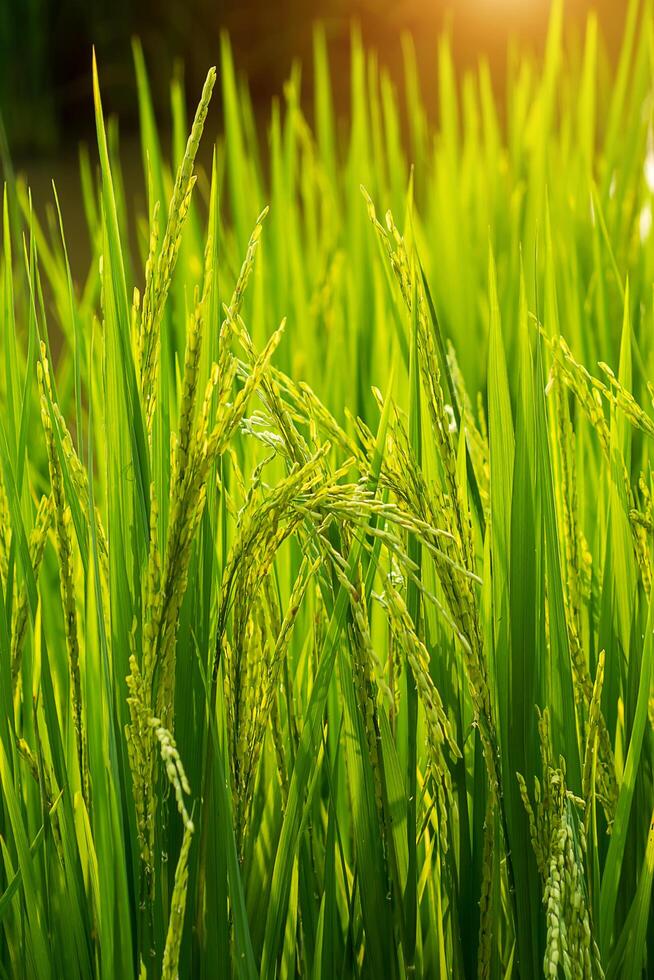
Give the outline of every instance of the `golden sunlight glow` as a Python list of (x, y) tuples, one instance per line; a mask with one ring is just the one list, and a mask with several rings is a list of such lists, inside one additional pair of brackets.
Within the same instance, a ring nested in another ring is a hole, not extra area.
[[(481, 8), (485, 13), (490, 11), (500, 15), (505, 15), (509, 14), (523, 21), (536, 17), (540, 17), (552, 7), (552, 0), (466, 0), (466, 6), (479, 10)], [(456, 10), (456, 5), (452, 6)]]

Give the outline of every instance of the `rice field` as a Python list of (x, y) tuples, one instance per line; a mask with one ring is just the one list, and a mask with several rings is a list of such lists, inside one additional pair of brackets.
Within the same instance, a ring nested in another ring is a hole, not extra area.
[(344, 121), (332, 107), (330, 49), (322, 28), (315, 31), (312, 106), (303, 97), (299, 64), (261, 127), (225, 37), (190, 120), (180, 78), (171, 85), (172, 144), (165, 146), (154, 115), (143, 52), (134, 42), (134, 89), (140, 109), (144, 208), (135, 210), (121, 178), (119, 127), (101, 108), (102, 65), (93, 66), (97, 147), (80, 151), (80, 189), (90, 238), (85, 277), (73, 280), (56, 187), (48, 210), (36, 214), (27, 185), (6, 170), (0, 274), (0, 975), (4, 977), (198, 978), (634, 978), (654, 975), (654, 695), (654, 483), (654, 17), (651, 3), (631, 0), (619, 62), (609, 64), (594, 16), (577, 42), (567, 34), (562, 4), (554, 2), (544, 57), (514, 47), (502, 99), (485, 64), (459, 75), (447, 35), (437, 39), (438, 92), (423, 93), (410, 39), (403, 39), (405, 78), (399, 86), (352, 29), (350, 112)]

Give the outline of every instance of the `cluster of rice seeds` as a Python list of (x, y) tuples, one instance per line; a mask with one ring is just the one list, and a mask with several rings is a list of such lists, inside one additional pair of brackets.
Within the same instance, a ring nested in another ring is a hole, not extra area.
[(585, 860), (586, 846), (584, 825), (576, 812), (585, 808), (585, 803), (567, 790), (564, 759), (554, 766), (552, 755), (548, 713), (544, 710), (539, 719), (543, 781), (534, 780), (534, 805), (531, 800), (523, 777), (518, 773), (520, 792), (528, 817), (532, 845), (543, 885), (543, 903), (546, 909), (546, 947), (543, 966), (546, 977), (559, 977), (561, 968), (565, 975), (578, 980), (588, 980), (603, 975), (597, 946), (593, 934), (586, 876)]
[(90, 512), (89, 482), (87, 471), (77, 451), (71, 434), (57, 401), (54, 398), (45, 343), (40, 344), (40, 364), (48, 394), (48, 405), (51, 410), (57, 432), (62, 455), (73, 490), (79, 503), (82, 515), (87, 522), (93, 521), (97, 541), (104, 617), (107, 626), (109, 622), (108, 615), (109, 561), (108, 541), (99, 508), (95, 506), (93, 516)]
[(294, 585), (289, 607), (283, 616), (273, 572), (269, 573), (262, 584), (262, 601), (265, 608), (272, 639), (277, 638), (269, 670), (263, 670), (262, 701), (257, 720), (259, 730), (255, 736), (257, 758), (252, 767), (255, 780), (259, 761), (264, 747), (266, 725), (270, 732), (277, 770), (284, 805), (288, 795), (289, 783), (283, 725), (279, 700), (281, 693), (279, 679), (281, 670), (304, 591), (307, 583), (302, 581), (307, 564), (304, 561)]
[(171, 483), (183, 478), (187, 463), (193, 424), (195, 415), (199, 378), (199, 368), (203, 336), (204, 313), (210, 280), (210, 276), (205, 278), (204, 293), (201, 301), (196, 289), (194, 309), (187, 322), (186, 343), (177, 437), (173, 437), (172, 450)]
[(154, 899), (154, 863), (155, 831), (154, 752), (149, 723), (151, 715), (150, 701), (137, 659), (134, 640), (135, 624), (131, 634), (132, 651), (130, 657), (130, 673), (127, 678), (128, 696), (127, 701), (131, 720), (125, 730), (129, 763), (132, 777), (132, 790), (136, 814), (137, 831), (143, 875), (141, 904), (146, 894), (151, 903)]
[(604, 975), (600, 964), (598, 949), (592, 934), (582, 855), (583, 850), (571, 811), (571, 803), (566, 799), (564, 811), (551, 839), (548, 863), (548, 873), (543, 898), (546, 908), (547, 934), (544, 964), (545, 975), (549, 977), (559, 976), (559, 965), (563, 968), (565, 974), (577, 980), (590, 980)]
[[(608, 384), (600, 387), (601, 392), (613, 406), (621, 411), (635, 428), (645, 433), (650, 437), (654, 439), (654, 422), (638, 403), (633, 396), (620, 382), (611, 368), (604, 362), (599, 361), (598, 366), (607, 379)], [(650, 398), (654, 398), (654, 389), (648, 381), (648, 390)], [(596, 379), (595, 384), (600, 385)]]
[[(72, 485), (78, 498), (83, 513), (90, 521), (90, 506), (88, 474), (75, 448), (72, 437), (57, 403), (53, 401), (52, 406), (58, 429), (62, 450), (70, 476)], [(105, 582), (108, 577), (108, 547), (106, 535), (99, 510), (96, 508), (94, 514), (101, 570), (104, 574)], [(43, 346), (42, 354), (45, 359), (45, 350)]]
[(182, 818), (185, 828), (193, 832), (194, 826), (186, 808), (184, 796), (189, 795), (191, 791), (181, 759), (179, 755), (175, 741), (171, 733), (161, 723), (158, 718), (149, 718), (149, 724), (160, 746), (161, 757), (164, 764), (168, 780), (174, 791), (178, 810)]
[[(403, 420), (396, 409), (392, 422), (382, 468), (381, 480), (398, 501), (405, 528), (417, 536), (432, 557), (445, 598), (445, 609), (432, 595), (427, 595), (428, 600), (437, 602), (437, 607), (457, 638), (466, 657), (469, 684), (480, 727), (484, 755), (493, 793), (497, 791), (500, 782), (496, 737), (494, 733), (482, 646), (478, 607), (473, 585), (475, 578), (466, 566), (448, 496), (439, 493), (436, 486), (427, 483), (411, 449)], [(386, 510), (386, 517), (402, 526), (402, 519)], [(393, 648), (397, 656), (397, 640), (395, 636)], [(416, 581), (424, 594), (424, 587)]]
[[(261, 380), (259, 395), (268, 413), (265, 423), (278, 431), (263, 431), (258, 423), (265, 420), (254, 417), (247, 422), (245, 431), (271, 446), (278, 453), (283, 454), (290, 464), (305, 465), (311, 454), (311, 450), (296, 426), (297, 421), (308, 423), (313, 430), (321, 428), (336, 445), (347, 446), (352, 455), (360, 457), (358, 450), (332, 416), (307, 385), (297, 384), (283, 372), (271, 366)], [(255, 257), (261, 237), (263, 222), (268, 212), (266, 207), (258, 217), (249, 241), (245, 258), (230, 303), (224, 307), (226, 317), (222, 330), (230, 328), (238, 338), (247, 356), (250, 370), (256, 362), (257, 356), (248, 330), (240, 315), (244, 291), (252, 272)]]
[(169, 923), (163, 955), (161, 976), (167, 980), (177, 980), (179, 960), (183, 929), (188, 886), (188, 865), (190, 849), (195, 828), (187, 809), (184, 797), (191, 792), (183, 765), (172, 734), (163, 726), (158, 718), (150, 718), (149, 724), (158, 742), (167, 777), (170, 784), (174, 791), (178, 810), (184, 823), (184, 834), (176, 868), (170, 907)]
[(427, 408), (432, 425), (431, 430), (441, 463), (444, 486), (439, 511), (440, 520), (433, 524), (450, 532), (447, 547), (450, 562), (436, 564), (451, 614), (467, 641), (462, 647), (469, 688), (481, 737), (492, 792), (501, 792), (498, 743), (492, 709), (487, 667), (483, 649), (478, 602), (469, 574), (458, 574), (457, 567), (474, 574), (476, 565), (469, 508), (457, 476), (456, 450), (450, 429), (452, 417), (446, 408), (440, 380), (440, 370), (433, 334), (429, 324), (424, 291), (420, 283), (414, 283), (415, 263), (410, 263), (405, 243), (388, 211), (386, 218), (387, 230), (377, 219), (373, 202), (364, 190), (370, 217), (395, 275), (407, 308), (411, 311), (414, 294), (417, 302), (418, 344), (418, 359)]
[(131, 649), (129, 662), (130, 670), (127, 680), (129, 694), (127, 700), (131, 721), (126, 727), (126, 737), (133, 787), (141, 861), (144, 872), (144, 888), (152, 901), (154, 897), (154, 884), (153, 870), (155, 825), (154, 821), (155, 801), (154, 747), (150, 726), (158, 639), (163, 599), (161, 593), (161, 561), (158, 537), (158, 506), (153, 483), (150, 489), (150, 526), (148, 559), (144, 581), (142, 628), (142, 655), (139, 662), (136, 644), (137, 624), (135, 619), (130, 636)]
[(604, 678), (605, 660), (605, 654), (603, 650), (599, 656), (595, 680), (589, 705), (586, 729), (586, 739), (582, 775), (582, 795), (585, 802), (585, 825), (588, 829), (595, 786), (595, 782), (598, 777), (598, 767), (601, 780), (604, 771), (598, 765), (598, 751), (601, 747), (602, 739), (609, 737), (601, 712), (601, 697)]
[(477, 975), (480, 980), (489, 980), (493, 961), (493, 951), (495, 927), (498, 916), (498, 911), (493, 900), (493, 881), (495, 864), (498, 858), (495, 846), (495, 814), (493, 797), (489, 793), (484, 824), (484, 829), (480, 902), (479, 946)]
[[(564, 596), (569, 645), (577, 703), (581, 708), (587, 739), (590, 723), (590, 708), (593, 695), (593, 683), (582, 643), (582, 604), (590, 599), (588, 583), (592, 559), (578, 522), (577, 485), (575, 438), (570, 417), (566, 388), (559, 382), (554, 385), (557, 396), (557, 414), (560, 428), (559, 451), (561, 492), (557, 495), (563, 539), (563, 566), (566, 572)], [(613, 747), (604, 718), (600, 710), (596, 720), (600, 748), (598, 775), (599, 793), (610, 825), (614, 816), (618, 793)], [(554, 374), (558, 370), (555, 363)]]
[(184, 834), (176, 868), (172, 894), (169, 923), (163, 957), (161, 974), (162, 980), (178, 980), (179, 975), (178, 968), (183, 931), (188, 885), (188, 870), (189, 854), (193, 836), (193, 823), (189, 820), (185, 826)]
[[(652, 579), (650, 544), (651, 534), (651, 501), (649, 489), (642, 474), (639, 483), (639, 488), (643, 501), (643, 506), (638, 509), (635, 490), (631, 485), (625, 468), (624, 476), (627, 487), (627, 509), (634, 542), (634, 548), (645, 591), (649, 595)], [(650, 439), (654, 438), (654, 422), (638, 403), (633, 396), (619, 381), (610, 367), (603, 362), (599, 362), (599, 367), (606, 376), (608, 384), (603, 386), (596, 378), (594, 381), (610, 405), (621, 412), (625, 418), (634, 428), (647, 435)], [(647, 387), (651, 399), (654, 394), (654, 389), (649, 381)]]
[(156, 402), (156, 392), (158, 377), (160, 326), (181, 242), (182, 232), (196, 178), (193, 174), (193, 168), (216, 77), (216, 70), (212, 67), (207, 76), (183, 157), (178, 169), (168, 212), (168, 218), (160, 250), (157, 255), (159, 230), (158, 219), (159, 202), (152, 203), (149, 253), (146, 268), (145, 286), (142, 307), (137, 294), (134, 301), (133, 314), (137, 324), (139, 373), (146, 420), (150, 431)]
[(63, 474), (54, 432), (52, 407), (53, 401), (48, 361), (43, 345), (37, 369), (41, 406), (41, 415), (45, 438), (48, 460), (53, 503), (56, 538), (60, 572), (60, 588), (63, 611), (71, 691), (72, 715), (80, 781), (85, 802), (88, 808), (90, 804), (90, 785), (87, 755), (87, 741), (83, 714), (77, 610), (74, 581), (74, 566), (71, 512), (66, 500)]
[[(25, 763), (32, 777), (40, 790), (42, 803), (46, 811), (52, 816), (59, 795), (51, 766), (44, 757), (42, 745), (39, 733), (39, 725), (38, 720), (35, 729), (36, 752), (33, 752), (25, 738), (17, 737), (16, 745), (19, 755)], [(62, 845), (61, 830), (58, 819), (52, 819), (51, 826), (56, 849), (59, 860), (63, 863), (64, 859), (64, 853)]]
[[(610, 436), (602, 405), (603, 396), (616, 408), (620, 409), (632, 425), (651, 436), (654, 431), (654, 425), (632, 396), (620, 383), (607, 365), (599, 363), (609, 382), (608, 386), (592, 376), (585, 367), (576, 361), (564, 339), (559, 337), (557, 344), (552, 343), (555, 360), (554, 369), (573, 393), (595, 431), (607, 465), (611, 464)], [(645, 503), (641, 517), (623, 458), (619, 456), (617, 463), (620, 468), (627, 502), (627, 514), (632, 535), (634, 553), (646, 596), (650, 593), (652, 577), (647, 514), (649, 494), (645, 481), (641, 478), (641, 493)], [(612, 822), (617, 801), (618, 791), (611, 740), (602, 713), (598, 708), (595, 724), (599, 744), (597, 766), (597, 780), (598, 796), (604, 806), (609, 826)], [(588, 720), (593, 692), (593, 684), (574, 619), (568, 615), (570, 647), (577, 690), (583, 702)], [(561, 496), (568, 501), (574, 500), (574, 477)], [(564, 523), (565, 539), (573, 540), (574, 529)], [(589, 719), (586, 726), (586, 741), (592, 733)], [(618, 456), (614, 448), (613, 459)]]
[(262, 703), (265, 671), (271, 655), (271, 631), (267, 623), (261, 595), (257, 595), (252, 602), (242, 640), (237, 648), (239, 655), (231, 658), (234, 665), (234, 712), (233, 763), (235, 786), (235, 830), (238, 842), (242, 842), (245, 834), (250, 803), (253, 795), (255, 774), (254, 760), (259, 754), (258, 736), (260, 727), (259, 712)]
[(604, 457), (608, 460), (610, 456), (610, 434), (600, 392), (588, 370), (574, 358), (570, 349), (564, 338), (560, 337), (555, 341), (545, 337), (552, 351), (557, 372), (562, 380), (572, 392), (594, 430), (597, 436)]
[[(27, 627), (28, 615), (28, 604), (27, 587), (25, 583), (18, 591), (12, 614), (11, 647), (11, 667), (12, 689), (15, 693), (21, 671), (23, 649)], [(44, 496), (40, 500), (35, 519), (34, 526), (30, 535), (28, 544), (30, 561), (35, 580), (37, 579), (44, 553), (52, 518), (53, 508), (53, 501), (52, 496)]]
[[(90, 503), (88, 475), (75, 447), (72, 437), (59, 406), (56, 401), (51, 400), (52, 408), (56, 423), (63, 455), (74, 493), (77, 497), (83, 517), (89, 525), (93, 520), (98, 553), (100, 590), (105, 629), (109, 634), (109, 556), (108, 541), (99, 507), (95, 505), (93, 515), (90, 511)], [(45, 363), (45, 347), (42, 347), (42, 362)]]
[(522, 799), (528, 818), (531, 840), (538, 867), (542, 877), (546, 878), (548, 843), (552, 834), (552, 819), (560, 808), (556, 801), (560, 793), (562, 782), (558, 779), (553, 781), (548, 778), (548, 773), (554, 769), (551, 745), (551, 737), (549, 721), (549, 713), (547, 709), (539, 713), (538, 726), (541, 760), (541, 770), (544, 777), (542, 783), (534, 776), (534, 791), (535, 809), (531, 803), (527, 787), (522, 773), (516, 773)]
[[(274, 744), (283, 795), (286, 796), (288, 789), (288, 774), (286, 769), (277, 698), (282, 667), (287, 653), (292, 633), (308, 586), (319, 567), (319, 561), (312, 561), (305, 557), (295, 580), (283, 618), (280, 622), (276, 603), (272, 596), (272, 575), (267, 576), (264, 583), (264, 589), (275, 641), (271, 659), (264, 674), (263, 695), (257, 718), (259, 727), (254, 739), (255, 751), (252, 766), (255, 773), (263, 745), (266, 726), (269, 722)], [(292, 716), (289, 720), (289, 727), (295, 723)], [(297, 737), (297, 730), (292, 733)]]
[(428, 650), (417, 635), (405, 602), (394, 582), (395, 575), (389, 575), (386, 580), (383, 601), (387, 610), (389, 625), (395, 640), (410, 666), (424, 712), (426, 728), (427, 773), (432, 779), (439, 807), (440, 843), (445, 852), (448, 847), (448, 812), (456, 812), (456, 806), (452, 791), (451, 775), (445, 755), (446, 748), (454, 761), (459, 758), (461, 754), (439, 693), (430, 674)]
[[(161, 608), (156, 645), (156, 658), (161, 667), (159, 687), (155, 704), (157, 715), (170, 724), (174, 692), (175, 660), (175, 642), (179, 612), (185, 591), (193, 541), (204, 508), (208, 478), (212, 465), (222, 453), (245, 413), (249, 398), (256, 389), (281, 338), (282, 327), (271, 337), (233, 401), (228, 401), (234, 376), (234, 358), (226, 351), (223, 367), (214, 364), (201, 407), (189, 440), (189, 449), (182, 454), (177, 452), (177, 443), (173, 441), (173, 468), (176, 478), (171, 484), (170, 516), (161, 579)], [(209, 430), (209, 417), (214, 400), (216, 404), (215, 424)]]
[(569, 630), (574, 631), (577, 637), (581, 637), (581, 606), (582, 602), (581, 587), (581, 535), (578, 523), (577, 479), (575, 449), (575, 436), (570, 415), (567, 391), (563, 384), (557, 382), (554, 386), (560, 439), (556, 441), (559, 449), (561, 492), (556, 497), (560, 512), (560, 524), (563, 535), (563, 554), (566, 583), (565, 599)]
[[(310, 428), (317, 402), (314, 395), (308, 402), (281, 372), (275, 371), (262, 380), (261, 394), (271, 414), (267, 423), (278, 429), (264, 440), (278, 452), (280, 439), (283, 457), (291, 464), (289, 476), (281, 485), (282, 491), (288, 485), (288, 504), (294, 504), (285, 519), (287, 526), (280, 535), (267, 535), (266, 503), (272, 502), (263, 496), (260, 478), (262, 464), (255, 470), (245, 504), (238, 513), (237, 534), (223, 576), (221, 611), (219, 615), (219, 642), (233, 766), (232, 778), (238, 790), (237, 798), (250, 802), (253, 785), (253, 761), (258, 760), (263, 736), (244, 736), (243, 727), (258, 713), (242, 704), (243, 690), (259, 692), (259, 679), (248, 677), (245, 685), (241, 663), (246, 660), (246, 642), (258, 635), (257, 653), (251, 656), (252, 663), (261, 664), (267, 660), (258, 653), (264, 631), (252, 629), (252, 605), (240, 597), (258, 595), (258, 589), (268, 593), (269, 576), (265, 572), (281, 541), (306, 519), (319, 530), (317, 536), (306, 541), (309, 550), (318, 545), (318, 555), (313, 564), (314, 572), (321, 560), (331, 562), (338, 578), (353, 595), (353, 620), (367, 657), (371, 656), (369, 628), (361, 616), (360, 599), (344, 574), (344, 558), (333, 547), (326, 534), (330, 521), (338, 524), (341, 537), (346, 534), (348, 523), (361, 523), (377, 506), (375, 499), (362, 492), (360, 486), (338, 483), (347, 471), (349, 463), (330, 473), (325, 460), (329, 446), (319, 446), (313, 456), (308, 456), (309, 447), (295, 427), (295, 419), (307, 421)], [(374, 707), (372, 722), (368, 711), (367, 729), (372, 765), (377, 778), (377, 801), (381, 801), (381, 782), (375, 764), (378, 733), (374, 729)], [(273, 721), (273, 739), (283, 788), (286, 780), (278, 730)], [(278, 640), (268, 673), (268, 692), (272, 691), (271, 679), (275, 676), (275, 665), (281, 661), (281, 648)], [(315, 433), (318, 428), (337, 434), (336, 422), (328, 418), (327, 424), (315, 425), (311, 441), (315, 447)], [(231, 596), (235, 596), (229, 637), (220, 625), (226, 621)], [(317, 602), (317, 631), (323, 630), (322, 603)], [(263, 700), (278, 718), (273, 700), (265, 693)], [(288, 622), (288, 612), (278, 634), (284, 641)], [(248, 764), (247, 775), (240, 771), (238, 761), (242, 757)], [(268, 602), (268, 619), (274, 623), (274, 603)], [(281, 392), (290, 393), (294, 407), (290, 409)], [(320, 637), (314, 638), (314, 650), (321, 649)], [(297, 719), (288, 718), (290, 729), (296, 728)], [(273, 510), (278, 515), (283, 509), (276, 501)], [(297, 609), (297, 604), (292, 595), (289, 610)], [(384, 516), (400, 519), (406, 515), (391, 515), (384, 510)], [(239, 824), (242, 835), (246, 825), (247, 816)], [(376, 663), (376, 680), (384, 674)], [(303, 588), (301, 574), (294, 588)], [(372, 674), (367, 672), (369, 682), (373, 682)], [(359, 678), (355, 663), (355, 681)]]
[[(282, 396), (281, 383), (286, 387), (291, 382), (280, 372), (275, 372), (271, 369), (261, 381), (259, 395), (268, 413), (268, 422), (274, 431), (255, 431), (250, 427), (251, 434), (268, 443), (275, 452), (284, 456), (289, 464), (303, 465), (311, 455), (311, 450), (296, 425), (296, 421), (306, 421), (306, 415), (298, 415)], [(233, 319), (228, 309), (229, 316), (252, 365), (256, 355), (251, 340), (241, 318)]]
[(380, 726), (377, 707), (378, 694), (377, 675), (375, 668), (376, 658), (373, 647), (363, 578), (360, 566), (354, 585), (349, 588), (352, 617), (350, 628), (352, 639), (353, 678), (363, 722), (365, 736), (373, 774), (375, 793), (375, 799), (380, 825), (384, 831), (385, 823), (383, 807), (382, 776), (379, 744), (380, 740)]
[[(234, 323), (240, 315), (247, 286), (254, 268), (255, 258), (259, 245), (263, 228), (263, 223), (268, 213), (267, 207), (262, 210), (257, 218), (247, 246), (246, 253), (229, 303), (225, 311), (227, 319)], [(243, 330), (244, 346), (252, 358), (254, 350), (247, 330)]]
[[(173, 715), (176, 641), (179, 613), (185, 592), (192, 546), (204, 506), (207, 482), (212, 464), (222, 451), (244, 413), (248, 398), (256, 386), (279, 339), (275, 334), (234, 402), (227, 402), (234, 376), (234, 360), (225, 348), (222, 366), (213, 366), (200, 411), (192, 424), (187, 449), (181, 454), (173, 441), (173, 469), (177, 477), (171, 484), (170, 516), (163, 561), (160, 556), (157, 529), (158, 510), (153, 496), (151, 511), (150, 545), (143, 610), (143, 649), (140, 669), (136, 650), (131, 651), (129, 680), (131, 721), (127, 733), (144, 867), (149, 879), (151, 870), (155, 800), (152, 780), (153, 762), (152, 735), (148, 720), (155, 713), (165, 727), (172, 729), (174, 721)], [(186, 371), (187, 413), (192, 413), (194, 399), (188, 396), (192, 374)], [(217, 420), (208, 432), (210, 412), (215, 399)], [(194, 362), (196, 357), (187, 355), (184, 363)], [(148, 890), (151, 895), (154, 884), (150, 878)], [(188, 342), (197, 347), (196, 335)]]
[(650, 538), (654, 530), (654, 515), (652, 498), (650, 489), (643, 474), (641, 473), (638, 484), (640, 500), (637, 507), (634, 507), (630, 512), (630, 520), (634, 523), (639, 525)]
[(613, 459), (619, 468), (625, 492), (626, 510), (632, 535), (634, 554), (646, 595), (650, 595), (652, 579), (652, 563), (645, 531), (641, 524), (633, 515), (637, 512), (633, 491), (624, 459), (614, 448), (612, 453), (609, 427), (605, 417), (602, 396), (621, 409), (629, 421), (650, 434), (651, 423), (641, 408), (637, 413), (633, 406), (637, 404), (632, 396), (613, 378), (611, 387), (607, 388), (602, 382), (592, 376), (584, 366), (575, 360), (565, 340), (560, 336), (557, 342), (549, 341), (562, 379), (574, 395), (596, 433), (606, 463), (610, 468)]
[(324, 447), (303, 467), (294, 467), (287, 477), (266, 493), (260, 483), (260, 467), (255, 471), (245, 503), (240, 512), (235, 538), (223, 574), (218, 613), (218, 638), (231, 751), (232, 776), (238, 807), (238, 839), (243, 842), (264, 737), (290, 635), (309, 577), (315, 570), (315, 564), (302, 566), (291, 595), (288, 611), (280, 623), (270, 588), (270, 573), (274, 559), (283, 542), (290, 536), (304, 518), (302, 511), (295, 506), (298, 497), (310, 493), (320, 479), (322, 461), (328, 447)]
[(271, 372), (272, 381), (277, 385), (278, 397), (280, 389), (284, 393), (285, 407), (297, 421), (311, 421), (319, 432), (327, 437), (333, 446), (340, 447), (345, 454), (355, 460), (360, 469), (365, 472), (367, 458), (361, 447), (343, 428), (324, 404), (316, 395), (308, 384), (301, 382), (296, 382), (278, 369), (272, 367)]

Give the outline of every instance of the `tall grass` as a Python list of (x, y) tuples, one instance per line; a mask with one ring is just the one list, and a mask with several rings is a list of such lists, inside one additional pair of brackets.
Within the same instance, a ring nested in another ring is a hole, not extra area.
[[(190, 124), (179, 80), (172, 87), (173, 146), (165, 152), (156, 129), (141, 49), (135, 52), (147, 209), (134, 219), (122, 185), (117, 125), (105, 119), (94, 65), (98, 156), (81, 155), (81, 188), (89, 232), (88, 275), (73, 282), (56, 191), (48, 215), (37, 215), (21, 182), (5, 187), (0, 285), (0, 717), (1, 973), (8, 977), (535, 977), (635, 977), (652, 970), (654, 840), (652, 399), (654, 395), (652, 6), (632, 1), (618, 66), (606, 63), (593, 17), (580, 48), (565, 42), (562, 5), (555, 3), (543, 62), (517, 51), (510, 64), (506, 104), (499, 106), (486, 65), (456, 80), (448, 38), (439, 39), (438, 125), (423, 99), (410, 42), (405, 42), (406, 87), (400, 92), (353, 32), (350, 119), (344, 130), (334, 117), (325, 34), (315, 32), (315, 109), (304, 115), (298, 67), (271, 112), (266, 147), (259, 140), (246, 84), (236, 74), (227, 37)], [(195, 162), (213, 88), (221, 89), (224, 126), (208, 173)]]

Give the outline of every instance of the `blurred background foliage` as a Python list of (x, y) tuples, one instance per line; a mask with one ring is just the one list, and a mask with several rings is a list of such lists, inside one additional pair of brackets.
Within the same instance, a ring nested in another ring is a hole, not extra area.
[[(301, 106), (310, 122), (313, 117), (313, 35), (316, 22), (323, 24), (329, 51), (334, 109), (344, 122), (350, 114), (350, 55), (353, 28), (359, 32), (366, 48), (374, 50), (398, 91), (405, 87), (403, 38), (411, 38), (426, 111), (437, 120), (437, 45), (440, 32), (447, 29), (457, 74), (487, 59), (502, 115), (507, 66), (519, 51), (543, 55), (551, 0), (270, 0), (15, 0), (0, 0), (0, 180), (17, 171), (29, 186), (37, 214), (52, 208), (54, 180), (66, 223), (69, 255), (74, 278), (85, 275), (89, 243), (79, 189), (79, 147), (96, 143), (92, 107), (91, 50), (95, 46), (100, 72), (104, 107), (120, 125), (120, 153), (126, 198), (133, 213), (142, 213), (145, 206), (132, 41), (137, 36), (143, 48), (162, 145), (171, 146), (171, 79), (181, 75), (189, 110), (195, 106), (208, 66), (219, 63), (221, 32), (228, 32), (237, 75), (247, 81), (263, 154), (267, 152), (271, 99), (284, 100), (284, 87), (295, 66), (294, 79), (300, 79)], [(565, 0), (566, 48), (580, 61), (586, 18), (590, 10), (597, 12), (601, 42), (600, 74), (618, 56), (627, 0)], [(209, 138), (199, 157), (222, 130), (221, 99), (214, 99), (207, 128)]]
[[(120, 116), (122, 132), (127, 133), (138, 123), (130, 38), (138, 35), (144, 48), (156, 107), (165, 126), (171, 77), (183, 64), (189, 101), (195, 100), (209, 64), (216, 64), (221, 30), (229, 31), (238, 71), (247, 76), (255, 108), (265, 114), (272, 95), (281, 92), (295, 58), (303, 63), (303, 96), (310, 105), (312, 27), (317, 19), (325, 24), (334, 70), (336, 105), (340, 112), (347, 112), (349, 51), (352, 23), (359, 24), (365, 44), (376, 49), (392, 76), (402, 76), (401, 33), (412, 34), (423, 83), (434, 107), (436, 35), (445, 26), (451, 27), (454, 54), (458, 68), (476, 62), (481, 55), (488, 58), (498, 88), (502, 86), (510, 38), (540, 49), (543, 45), (550, 4), (547, 0), (303, 0), (21, 0), (0, 0), (0, 109), (8, 143), (18, 160), (65, 152), (71, 143), (87, 136), (91, 126), (91, 45), (95, 45), (100, 64), (106, 108)], [(626, 0), (566, 0), (566, 20), (570, 33), (581, 37), (584, 18), (591, 7), (597, 11), (610, 58), (618, 47)]]

